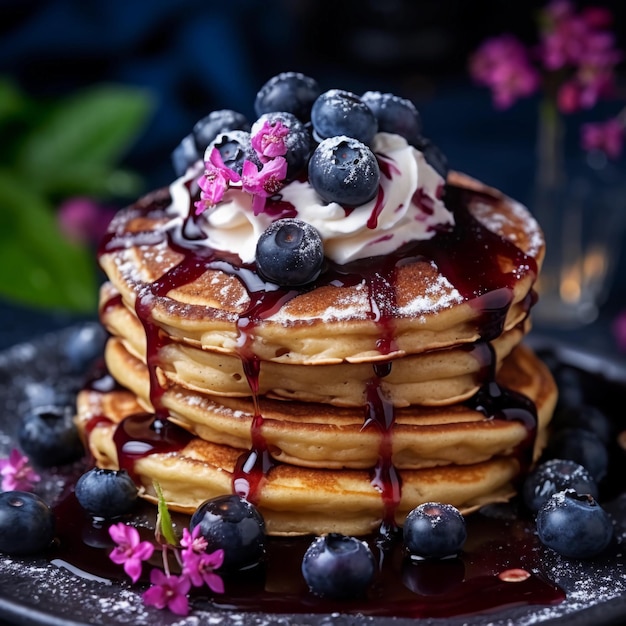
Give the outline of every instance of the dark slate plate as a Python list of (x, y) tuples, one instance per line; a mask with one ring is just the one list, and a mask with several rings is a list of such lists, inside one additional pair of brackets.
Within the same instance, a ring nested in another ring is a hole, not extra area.
[[(621, 495), (624, 464), (621, 459), (611, 470), (614, 474), (605, 504), (615, 517), (617, 542), (609, 555), (589, 562), (564, 559), (546, 550), (542, 568), (544, 573), (566, 591), (567, 600), (555, 606), (533, 605), (502, 609), (494, 612), (437, 619), (419, 619), (376, 617), (338, 613), (318, 614), (271, 614), (212, 609), (195, 602), (191, 616), (185, 618), (144, 606), (138, 590), (130, 585), (91, 575), (83, 571), (72, 572), (62, 563), (54, 564), (40, 557), (18, 558), (0, 554), (0, 619), (9, 624), (81, 625), (94, 624), (111, 625), (188, 626), (209, 625), (268, 626), (272, 625), (317, 626), (370, 624), (374, 626), (411, 626), (429, 624), (434, 626), (564, 624), (579, 625), (592, 623), (599, 626), (626, 622), (626, 559), (622, 553), (626, 535), (626, 495)], [(99, 330), (94, 323), (46, 335), (31, 343), (20, 344), (0, 353), (0, 456), (6, 456), (15, 443), (15, 435), (20, 416), (28, 405), (45, 400), (48, 386), (53, 385), (57, 391), (71, 396), (82, 382), (85, 371), (66, 348), (79, 331), (98, 334)], [(571, 367), (581, 374), (581, 391), (587, 399), (607, 411), (615, 411), (611, 416), (619, 430), (626, 430), (623, 421), (623, 407), (626, 402), (626, 364), (539, 338), (533, 338), (532, 343), (553, 367)], [(52, 501), (69, 488), (76, 474), (76, 467), (68, 467), (46, 472), (38, 491)]]

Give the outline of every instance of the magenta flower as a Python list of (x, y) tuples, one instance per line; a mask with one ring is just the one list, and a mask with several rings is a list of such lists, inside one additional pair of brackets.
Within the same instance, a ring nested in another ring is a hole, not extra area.
[(184, 527), (183, 532), (183, 537), (180, 542), (182, 547), (181, 556), (183, 564), (183, 575), (187, 576), (194, 586), (199, 587), (205, 584), (216, 593), (224, 593), (224, 585), (222, 579), (214, 571), (222, 566), (224, 559), (224, 550), (220, 549), (209, 554), (205, 552), (207, 545), (206, 539), (200, 535), (200, 527), (196, 526), (191, 533)]
[(224, 165), (220, 152), (217, 148), (213, 148), (210, 154), (209, 161), (205, 161), (205, 172), (198, 180), (198, 184), (201, 190), (200, 201), (195, 203), (196, 211), (196, 215), (200, 214), (210, 207), (214, 206), (221, 201), (231, 182), (239, 182), (240, 178), (238, 173)]
[(611, 326), (611, 330), (616, 342), (617, 348), (622, 352), (626, 353), (626, 310), (622, 310), (614, 319)]
[(142, 597), (145, 604), (149, 606), (154, 606), (160, 609), (167, 608), (175, 614), (185, 616), (189, 614), (189, 604), (187, 596), (191, 586), (190, 580), (184, 576), (167, 575), (159, 569), (153, 569), (150, 575), (151, 587), (143, 593)]
[(527, 50), (525, 46), (512, 35), (503, 35), (486, 40), (469, 59), (469, 73), (475, 81), (491, 90), (495, 108), (507, 109), (519, 98), (533, 94), (540, 86), (542, 77), (546, 78), (546, 92), (563, 114), (592, 108), (600, 99), (613, 95), (615, 91), (615, 67), (624, 57), (615, 47), (616, 37), (608, 30), (612, 21), (612, 14), (606, 9), (594, 7), (576, 12), (573, 3), (568, 0), (552, 0), (541, 13), (539, 41), (536, 49)]
[(581, 128), (581, 142), (583, 149), (587, 151), (598, 150), (604, 153), (611, 159), (617, 159), (622, 153), (624, 137), (624, 126), (621, 120), (617, 118), (614, 118), (602, 123), (592, 123), (584, 124)]
[(35, 483), (39, 482), (41, 478), (30, 465), (28, 458), (20, 453), (19, 450), (13, 448), (8, 459), (0, 459), (0, 475), (2, 479), (0, 486), (3, 491), (12, 491), (17, 490), (26, 491), (30, 491), (33, 487)]
[(142, 565), (142, 561), (148, 560), (152, 555), (154, 551), (154, 547), (149, 541), (140, 541), (140, 537), (136, 528), (118, 522), (118, 524), (110, 526), (109, 531), (110, 536), (117, 545), (110, 554), (110, 558), (115, 564), (124, 564), (124, 570), (135, 584), (141, 575)]
[(287, 151), (287, 147), (284, 139), (289, 133), (289, 128), (279, 121), (271, 123), (266, 119), (259, 130), (251, 139), (252, 146), (260, 157), (262, 161), (285, 155)]
[(91, 198), (83, 197), (72, 197), (63, 202), (58, 208), (57, 219), (62, 233), (71, 241), (83, 244), (96, 243), (103, 237), (111, 220), (116, 213), (116, 209), (100, 205)]
[(208, 544), (205, 538), (200, 533), (200, 526), (195, 526), (191, 533), (187, 528), (183, 528), (183, 536), (180, 542), (181, 546), (185, 549), (182, 552), (183, 557), (188, 553), (194, 552), (199, 554), (205, 552)]
[(277, 193), (283, 186), (287, 171), (287, 162), (284, 157), (279, 156), (263, 164), (261, 170), (258, 170), (256, 165), (252, 162), (248, 160), (244, 161), (241, 180), (243, 189), (248, 192), (254, 195), (253, 202), (253, 211), (256, 216), (263, 211), (266, 198), (270, 197)]
[(477, 83), (488, 87), (492, 92), (494, 106), (499, 109), (506, 109), (513, 105), (519, 98), (528, 96), (535, 92), (539, 85), (539, 73), (531, 64), (526, 50), (522, 43), (514, 36), (506, 34), (500, 36), (487, 39), (470, 58), (469, 65), (470, 74)]
[(224, 549), (219, 549), (211, 553), (204, 553), (188, 552), (183, 555), (183, 575), (188, 577), (192, 584), (197, 587), (201, 587), (205, 583), (214, 593), (224, 593), (224, 585), (220, 576), (214, 572), (222, 566), (224, 559)]

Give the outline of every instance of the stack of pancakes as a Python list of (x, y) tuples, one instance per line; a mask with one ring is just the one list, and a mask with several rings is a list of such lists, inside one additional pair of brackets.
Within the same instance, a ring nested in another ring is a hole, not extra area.
[(455, 229), (405, 247), (390, 258), (371, 257), (335, 271), (333, 280), (321, 278), (302, 289), (267, 288), (252, 265), (236, 265), (231, 257), (198, 245), (185, 231), (190, 224), (172, 217), (169, 189), (150, 194), (115, 216), (98, 258), (108, 278), (101, 291), (100, 317), (110, 336), (104, 353), (108, 371), (118, 384), (106, 388), (93, 384), (79, 393), (77, 423), (98, 466), (129, 469), (147, 499), (154, 499), (156, 482), (171, 509), (191, 513), (207, 498), (236, 492), (252, 501), (264, 515), (269, 535), (339, 532), (361, 536), (389, 523), (401, 525), (408, 512), (423, 501), (449, 502), (464, 512), (512, 497), (518, 480), (542, 451), (557, 392), (549, 371), (523, 343), (535, 298), (533, 290), (545, 251), (540, 229), (525, 207), (468, 177), (451, 171), (447, 180), (446, 202), (456, 215)]

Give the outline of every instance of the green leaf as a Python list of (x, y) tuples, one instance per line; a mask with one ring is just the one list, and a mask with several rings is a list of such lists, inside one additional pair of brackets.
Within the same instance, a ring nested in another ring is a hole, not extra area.
[(140, 89), (118, 86), (97, 86), (71, 96), (52, 108), (46, 120), (25, 137), (16, 162), (22, 176), (31, 178), (32, 184), (45, 191), (55, 188), (55, 178), (60, 177), (68, 180), (75, 169), (89, 164), (104, 170), (116, 164), (136, 139), (140, 131), (145, 125), (153, 106), (153, 100), (149, 93)]
[(69, 242), (59, 231), (52, 208), (46, 200), (32, 191), (28, 183), (9, 171), (0, 169), (0, 268), (0, 293), (7, 298), (29, 305), (44, 308), (55, 308), (84, 313), (94, 313), (97, 309), (96, 257), (88, 249)]
[(25, 98), (13, 82), (5, 78), (0, 78), (0, 123), (5, 123), (9, 120), (18, 115), (25, 105)]
[(153, 486), (158, 498), (158, 513), (160, 532), (166, 540), (169, 545), (175, 546), (178, 544), (171, 520), (170, 514), (160, 486), (158, 482), (153, 481)]

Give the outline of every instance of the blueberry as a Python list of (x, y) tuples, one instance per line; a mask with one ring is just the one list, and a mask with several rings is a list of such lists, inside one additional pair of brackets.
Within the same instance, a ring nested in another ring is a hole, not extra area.
[(449, 504), (430, 502), (419, 505), (408, 514), (403, 527), (403, 536), (405, 547), (412, 556), (424, 558), (444, 558), (458, 554), (464, 545), (467, 535), (465, 521), (458, 509)]
[(201, 534), (207, 541), (207, 552), (212, 552), (218, 549), (223, 549), (225, 553), (222, 571), (231, 571), (255, 566), (264, 560), (266, 552), (266, 545), (265, 522), (260, 512), (249, 502), (237, 495), (224, 495), (203, 502), (192, 515), (189, 526), (190, 532), (199, 525)]
[(318, 231), (311, 225), (301, 220), (293, 218), (284, 218), (275, 221), (262, 233), (257, 242), (256, 255), (256, 261), (258, 272), (266, 280), (282, 286), (298, 286), (306, 284), (317, 278), (321, 270), (324, 258), (322, 241)]
[(61, 350), (61, 353), (66, 360), (71, 372), (78, 374), (86, 371), (103, 352), (107, 336), (106, 332), (102, 326), (98, 324), (94, 324), (73, 329), (67, 337)]
[(184, 137), (172, 152), (171, 155), (171, 162), (176, 176), (178, 177), (182, 176), (186, 173), (187, 169), (199, 160), (201, 156), (197, 149), (195, 139), (192, 133), (191, 133)]
[(361, 97), (362, 101), (373, 111), (378, 123), (378, 131), (397, 134), (405, 138), (410, 143), (420, 136), (422, 128), (421, 118), (415, 106), (410, 100), (402, 98), (391, 93), (383, 93), (376, 91), (367, 91)]
[(583, 379), (580, 370), (566, 365), (559, 364), (555, 369), (553, 373), (559, 392), (557, 407), (559, 410), (562, 408), (577, 406), (585, 402), (585, 393), (583, 385)]
[(548, 445), (544, 453), (544, 458), (556, 458), (573, 460), (586, 468), (598, 485), (606, 474), (608, 469), (609, 457), (607, 448), (596, 434), (586, 429), (568, 427), (557, 431), (551, 435)]
[(207, 148), (203, 160), (208, 161), (210, 157), (210, 153), (214, 147), (219, 151), (225, 166), (239, 174), (243, 173), (242, 172), (244, 160), (252, 161), (260, 167), (260, 162), (251, 144), (251, 136), (249, 132), (241, 130), (234, 130), (230, 131), (226, 131), (217, 135)]
[(201, 119), (194, 125), (192, 133), (194, 138), (198, 155), (202, 155), (211, 142), (213, 142), (218, 135), (224, 132), (235, 130), (249, 131), (250, 127), (250, 123), (244, 115), (238, 112), (229, 109), (215, 110)]
[(265, 113), (280, 111), (291, 113), (304, 122), (310, 119), (311, 108), (313, 103), (320, 94), (321, 90), (316, 80), (301, 73), (289, 71), (281, 73), (269, 79), (261, 88), (257, 94), (254, 105), (255, 111), (258, 117)]
[(53, 512), (43, 499), (33, 493), (18, 491), (7, 491), (0, 494), (0, 552), (14, 555), (33, 554), (45, 550), (51, 543), (54, 538), (55, 524), (55, 518)]
[(321, 94), (313, 104), (311, 112), (311, 119), (314, 131), (313, 133), (316, 140), (320, 141), (327, 138), (339, 135), (346, 135), (369, 145), (372, 141), (378, 129), (378, 124), (374, 113), (361, 99), (358, 95), (348, 91), (337, 89), (332, 89)]
[(364, 596), (376, 573), (376, 563), (372, 552), (367, 543), (356, 538), (335, 533), (331, 533), (316, 538), (307, 549), (303, 557), (301, 569), (305, 580), (311, 592), (319, 596), (336, 599), (351, 598)]
[(613, 525), (608, 514), (591, 495), (580, 495), (572, 490), (565, 490), (552, 495), (539, 511), (536, 518), (537, 530), (540, 541), (546, 546), (564, 556), (574, 558), (589, 558), (599, 554), (609, 545), (613, 536)]
[(43, 467), (48, 467), (70, 463), (83, 456), (84, 448), (73, 420), (74, 409), (70, 405), (43, 405), (29, 410), (23, 417), (18, 430), (18, 441), (22, 450), (34, 464)]
[(413, 145), (424, 154), (425, 159), (437, 173), (445, 179), (448, 175), (449, 169), (448, 161), (446, 157), (439, 147), (434, 144), (430, 139), (421, 136), (418, 137)]
[(250, 135), (254, 137), (261, 129), (266, 121), (273, 127), (279, 122), (289, 129), (289, 133), (283, 138), (287, 152), (283, 155), (287, 162), (287, 180), (291, 180), (304, 168), (307, 163), (312, 150), (312, 139), (309, 131), (303, 123), (296, 117), (290, 113), (282, 112), (272, 112), (261, 115), (259, 118), (252, 126)]
[(337, 136), (322, 141), (315, 150), (309, 162), (308, 171), (310, 184), (326, 203), (336, 202), (344, 206), (353, 207), (361, 205), (373, 199), (377, 193), (380, 181), (380, 170), (375, 156), (365, 144), (346, 136)]
[(537, 466), (525, 479), (522, 492), (524, 501), (530, 510), (536, 513), (554, 493), (568, 489), (572, 489), (578, 493), (585, 494), (591, 494), (594, 498), (598, 498), (598, 489), (595, 481), (589, 472), (581, 465), (574, 461), (566, 459), (550, 459)]
[(579, 403), (575, 405), (564, 406), (556, 410), (550, 426), (554, 430), (559, 430), (565, 428), (579, 428), (593, 432), (606, 446), (611, 442), (613, 434), (613, 427), (610, 418), (601, 410), (595, 406), (583, 403)]
[(121, 516), (131, 511), (138, 499), (138, 490), (126, 470), (116, 470), (93, 468), (80, 476), (75, 487), (75, 495), (82, 508), (95, 517), (109, 519)]

